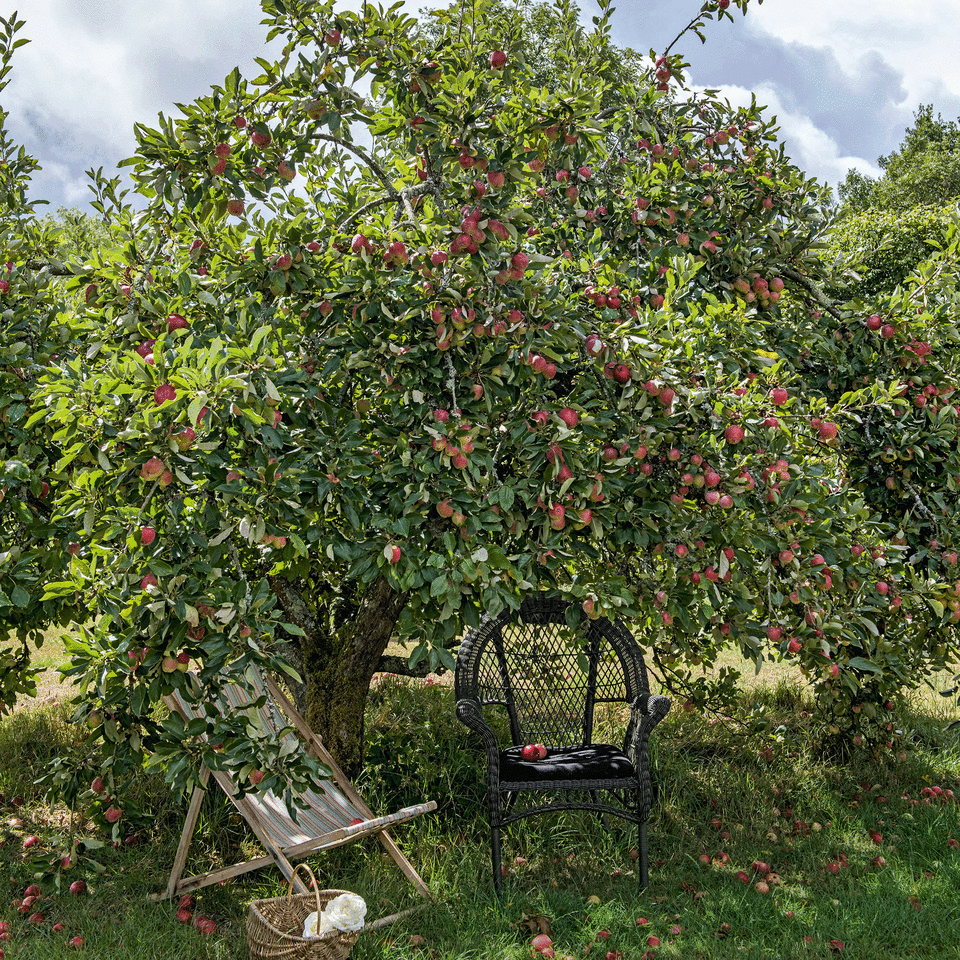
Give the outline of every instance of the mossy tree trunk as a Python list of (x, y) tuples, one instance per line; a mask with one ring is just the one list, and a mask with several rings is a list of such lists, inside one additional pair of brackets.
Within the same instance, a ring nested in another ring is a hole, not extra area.
[(380, 577), (359, 596), (353, 615), (334, 631), (329, 628), (329, 618), (315, 615), (313, 604), (304, 596), (301, 583), (273, 577), (271, 584), (289, 621), (305, 631), (300, 640), (301, 663), (305, 684), (304, 694), (305, 718), (346, 772), (351, 776), (361, 767), (364, 744), (364, 708), (371, 680), (392, 637), (396, 623), (406, 601), (404, 596), (393, 590), (384, 578)]

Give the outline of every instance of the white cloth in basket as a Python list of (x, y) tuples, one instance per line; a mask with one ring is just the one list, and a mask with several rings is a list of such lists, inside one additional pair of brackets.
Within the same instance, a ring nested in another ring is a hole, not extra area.
[(316, 911), (311, 912), (305, 920), (303, 938), (320, 937), (335, 930), (350, 932), (363, 929), (367, 907), (363, 899), (356, 894), (345, 893), (339, 895), (328, 902), (318, 916)]

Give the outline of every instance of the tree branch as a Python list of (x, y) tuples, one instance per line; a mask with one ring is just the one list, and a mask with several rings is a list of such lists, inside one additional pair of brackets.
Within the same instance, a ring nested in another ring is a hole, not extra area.
[(400, 196), (394, 193), (391, 195), (378, 198), (367, 203), (352, 213), (343, 221), (337, 225), (337, 229), (341, 231), (345, 231), (358, 219), (367, 211), (381, 205), (396, 202)]
[(784, 264), (779, 270), (782, 275), (802, 285), (815, 300), (837, 320), (844, 320), (843, 316), (826, 296), (815, 282), (803, 274)]
[(395, 193), (392, 183), (381, 166), (361, 148), (330, 135), (319, 133), (313, 133), (310, 138), (325, 141), (336, 144), (353, 153), (366, 163), (389, 191)]
[(74, 276), (74, 271), (70, 270), (63, 262), (53, 260), (49, 261), (45, 261), (37, 259), (31, 259), (26, 261), (26, 266), (30, 269), (39, 271), (45, 269), (54, 276)]
[(407, 658), (399, 656), (382, 655), (378, 664), (377, 672), (394, 674), (402, 676), (422, 678), (433, 673), (439, 675), (450, 672), (442, 664), (438, 664), (436, 670), (431, 671), (426, 661), (421, 662), (416, 667), (410, 668)]

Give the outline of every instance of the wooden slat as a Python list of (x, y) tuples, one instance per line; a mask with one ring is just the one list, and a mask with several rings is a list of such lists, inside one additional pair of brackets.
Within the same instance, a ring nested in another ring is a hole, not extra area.
[(167, 887), (166, 898), (174, 898), (178, 892), (178, 884), (181, 879), (202, 803), (210, 777), (210, 771), (205, 767), (201, 772), (201, 784), (194, 789), (189, 806)]
[[(388, 833), (386, 825), (368, 830), (349, 832), (348, 828), (339, 828), (303, 842), (288, 846), (279, 844), (271, 838), (267, 815), (250, 796), (240, 797), (237, 786), (227, 772), (205, 768), (202, 773), (202, 787), (195, 790), (191, 800), (167, 889), (164, 894), (152, 895), (151, 900), (168, 898), (274, 864), (289, 883), (291, 876), (298, 893), (308, 893), (305, 883), (295, 874), (291, 860), (322, 850), (342, 845), (374, 833), (420, 895), (429, 898), (431, 894), (428, 887)], [(238, 809), (268, 854), (230, 866), (183, 878), (182, 876), (203, 797), (211, 775)], [(271, 676), (263, 676), (267, 692), (305, 741), (309, 752), (332, 771), (335, 787), (366, 820), (378, 820), (331, 755)], [(176, 712), (188, 723), (191, 718), (177, 699), (171, 696), (163, 698), (169, 709)], [(414, 908), (374, 922), (367, 929), (375, 929), (420, 909)], [(426, 803), (428, 810), (436, 810), (436, 802)]]
[[(224, 880), (228, 880), (252, 871), (275, 865), (275, 859), (271, 856), (262, 856), (227, 867), (189, 876), (179, 881), (175, 895), (181, 895)], [(166, 895), (159, 897), (165, 899)]]

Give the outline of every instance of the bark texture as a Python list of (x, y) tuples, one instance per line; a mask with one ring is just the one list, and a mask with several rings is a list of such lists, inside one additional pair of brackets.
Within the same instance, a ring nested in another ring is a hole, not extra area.
[(355, 774), (361, 766), (364, 744), (364, 708), (372, 676), (379, 669), (381, 658), (394, 633), (394, 628), (405, 603), (405, 597), (393, 590), (382, 576), (365, 589), (359, 598), (354, 613), (334, 631), (330, 629), (328, 619), (315, 615), (300, 583), (276, 578), (270, 582), (289, 621), (304, 630), (304, 636), (300, 640), (302, 671), (304, 678), (305, 718), (349, 776)]

